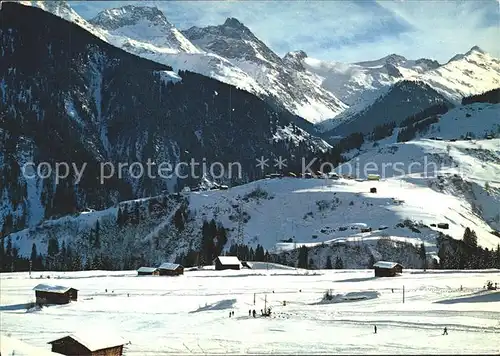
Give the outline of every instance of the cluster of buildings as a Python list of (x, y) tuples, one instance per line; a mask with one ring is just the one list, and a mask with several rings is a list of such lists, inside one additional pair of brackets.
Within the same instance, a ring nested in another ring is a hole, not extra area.
[[(184, 274), (184, 267), (179, 264), (171, 263), (163, 263), (157, 267), (141, 267), (137, 270), (138, 276), (176, 276)], [(240, 270), (242, 266), (247, 266), (246, 264), (241, 262), (236, 256), (218, 256), (213, 262), (216, 270)]]
[[(53, 352), (65, 355), (94, 356), (119, 356), (123, 355), (123, 349), (126, 344), (124, 340), (119, 337), (114, 337), (109, 335), (98, 337), (89, 334), (75, 333), (49, 342)], [(54, 304), (66, 304), (77, 300), (78, 294), (78, 290), (70, 287), (58, 286), (43, 284), (39, 284), (33, 288), (36, 298), (37, 305)], [(184, 274), (184, 267), (179, 264), (171, 263), (163, 263), (156, 267), (142, 267), (137, 270), (138, 276), (150, 275), (151, 276), (176, 276)], [(379, 261), (373, 265), (374, 271), (376, 277), (393, 277), (402, 273), (403, 266), (397, 262)], [(236, 256), (219, 256), (214, 261), (215, 270), (239, 270), (243, 266), (251, 267), (244, 262), (241, 262)]]

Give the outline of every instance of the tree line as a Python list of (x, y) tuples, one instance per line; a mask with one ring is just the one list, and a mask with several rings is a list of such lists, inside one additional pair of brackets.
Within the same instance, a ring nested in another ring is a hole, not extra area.
[[(75, 250), (72, 245), (65, 242), (59, 243), (57, 237), (51, 235), (48, 239), (47, 250), (43, 253), (37, 249), (37, 245), (33, 243), (30, 257), (19, 256), (19, 249), (13, 246), (11, 237), (7, 237), (5, 243), (0, 243), (0, 272), (9, 272), (26, 271), (30, 270), (30, 262), (32, 271), (70, 271), (93, 270), (115, 270), (119, 268), (110, 257), (100, 252), (101, 242), (99, 221), (86, 236), (89, 244), (90, 252), (85, 256)], [(304, 269), (344, 269), (344, 262), (340, 256), (327, 255), (326, 262), (323, 266), (315, 264), (309, 253), (309, 248), (303, 245), (297, 249), (295, 261), (290, 261), (279, 254), (267, 251), (261, 245), (257, 245), (255, 249), (251, 246), (244, 244), (231, 244), (224, 253), (224, 248), (228, 241), (227, 230), (213, 219), (203, 222), (200, 245), (200, 249), (192, 249), (178, 255), (175, 261), (187, 267), (203, 265), (210, 265), (217, 256), (222, 255), (236, 256), (243, 261), (253, 261), (279, 263)], [(462, 240), (457, 240), (448, 235), (440, 233), (436, 241), (439, 261), (427, 264), (426, 249), (422, 243), (418, 249), (419, 255), (423, 262), (423, 268), (444, 269), (481, 269), (500, 268), (500, 244), (494, 249), (484, 248), (478, 245), (476, 232), (467, 227), (464, 232)], [(130, 269), (137, 268), (139, 261), (131, 261)], [(372, 256), (370, 265), (376, 262)]]
[(469, 96), (462, 99), (462, 105), (466, 105), (476, 103), (489, 103), (496, 104), (500, 103), (500, 88), (497, 88), (480, 94), (474, 95)]
[(481, 247), (477, 243), (477, 236), (474, 230), (467, 227), (464, 232), (462, 240), (457, 240), (448, 235), (440, 234), (437, 239), (438, 255), (439, 261), (435, 267), (443, 269), (485, 269), (496, 268), (500, 269), (500, 243), (495, 250)]

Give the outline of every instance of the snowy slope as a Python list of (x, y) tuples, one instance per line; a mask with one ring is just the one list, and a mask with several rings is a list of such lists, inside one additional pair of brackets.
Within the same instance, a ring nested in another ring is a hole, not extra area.
[(425, 134), (421, 134), (421, 137), (429, 137), (438, 136), (444, 139), (458, 139), (463, 136), (466, 137), (469, 133), (471, 137), (480, 138), (484, 138), (484, 136), (490, 134), (494, 137), (500, 137), (500, 123), (499, 119), (500, 109), (500, 104), (474, 103), (474, 104), (459, 106), (449, 111), (439, 118), (439, 122), (431, 125), (429, 129)]
[[(421, 138), (439, 138), (445, 140), (459, 140), (468, 136), (475, 138), (482, 139), (489, 135), (492, 137), (500, 138), (500, 124), (498, 119), (500, 108), (499, 104), (476, 103), (468, 105), (459, 106), (450, 110), (445, 114), (438, 117), (439, 121), (430, 125), (423, 132), (416, 132), (416, 139)], [(343, 156), (350, 159), (362, 153), (373, 151), (375, 146), (380, 147), (397, 143), (398, 132), (402, 129), (397, 127), (390, 136), (374, 142), (374, 141), (367, 139), (359, 149), (355, 149), (344, 153)]]
[[(243, 219), (244, 242), (254, 247), (258, 244), (271, 251), (289, 250), (304, 244), (310, 246), (326, 243), (348, 242), (355, 245), (362, 242), (377, 252), (377, 242), (386, 238), (416, 244), (425, 243), (431, 256), (435, 254), (435, 239), (439, 231), (447, 233), (460, 240), (466, 226), (476, 231), (480, 245), (494, 249), (500, 241), (491, 231), (500, 229), (500, 138), (467, 141), (459, 139), (470, 134), (481, 138), (486, 134), (500, 135), (498, 117), (499, 104), (477, 103), (455, 108), (444, 115), (423, 134), (415, 140), (396, 144), (397, 128), (392, 136), (378, 142), (378, 148), (368, 142), (355, 154), (353, 159), (336, 169), (340, 173), (365, 179), (368, 174), (380, 174), (384, 180), (376, 182), (347, 179), (334, 180), (285, 178), (261, 180), (226, 190), (183, 193), (191, 217), (184, 232), (179, 232), (169, 223), (178, 203), (169, 204), (169, 209), (159, 218), (151, 219), (138, 228), (130, 228), (122, 238), (147, 250), (149, 241), (156, 241), (160, 230), (162, 236), (166, 236), (164, 253), (174, 258), (199, 242), (202, 222), (213, 218), (228, 229), (229, 241), (225, 248), (237, 241), (237, 231), (240, 209)], [(116, 212), (114, 208), (106, 211), (90, 213), (77, 217), (69, 217), (47, 222), (34, 229), (27, 229), (11, 235), (13, 244), (20, 248), (20, 255), (29, 255), (34, 242), (39, 251), (46, 252), (48, 235), (56, 233), (61, 240), (78, 244), (85, 231), (92, 227), (98, 219), (115, 221)], [(395, 225), (407, 219), (421, 225), (419, 233)], [(438, 230), (429, 226), (445, 221), (450, 224), (450, 230)], [(108, 232), (111, 245), (116, 239), (117, 229), (110, 227)], [(352, 260), (352, 267), (363, 265), (361, 260)], [(377, 187), (377, 194), (369, 194), (371, 187)], [(361, 228), (373, 228), (372, 232), (361, 232)], [(426, 139), (440, 135), (444, 140)], [(151, 251), (153, 258), (160, 257)], [(457, 139), (454, 143), (445, 139)]]
[[(491, 183), (490, 193), (486, 194), (482, 186), (474, 186), (477, 205), (482, 207), (482, 217), (472, 205), (468, 193), (459, 188), (470, 187), (461, 181), (453, 182), (453, 175), (448, 182), (450, 189), (441, 189), (437, 186), (429, 186), (428, 181), (436, 182), (434, 178), (422, 179), (417, 175), (409, 175), (401, 179), (389, 179), (378, 182), (347, 180), (337, 180), (285, 178), (263, 180), (221, 191), (183, 193), (189, 200), (190, 219), (184, 232), (173, 231), (172, 240), (168, 240), (169, 249), (161, 252), (173, 258), (199, 242), (202, 222), (213, 218), (229, 230), (229, 245), (237, 242), (237, 231), (239, 211), (247, 217), (243, 225), (244, 243), (255, 247), (258, 243), (270, 251), (279, 251), (307, 245), (344, 242), (376, 244), (378, 240), (387, 238), (419, 245), (423, 242), (427, 244), (432, 255), (439, 229), (428, 227), (441, 222), (448, 222), (451, 229), (443, 231), (460, 240), (465, 228), (469, 227), (477, 232), (479, 245), (495, 249), (500, 239), (490, 233), (493, 227), (500, 227), (494, 215), (500, 205), (500, 187)], [(37, 244), (38, 251), (46, 251), (47, 237), (50, 231), (73, 245), (84, 243), (82, 223), (64, 225), (54, 220), (51, 230), (46, 225), (38, 229), (25, 230), (10, 235), (14, 246), (20, 248), (20, 255), (30, 255), (33, 242)], [(109, 243), (119, 244), (123, 248), (122, 238), (136, 239), (135, 246), (143, 246), (143, 253), (151, 253), (142, 237), (155, 230), (154, 220), (140, 230), (130, 229), (127, 236), (116, 240), (116, 234), (121, 234), (111, 227), (107, 233), (103, 225), (110, 225), (108, 219), (106, 224), (101, 223), (101, 240), (106, 241), (109, 232)], [(499, 164), (490, 164), (480, 171), (475, 171), (478, 180), (488, 174), (499, 174)], [(396, 225), (409, 218), (420, 226), (418, 233)], [(361, 232), (361, 228), (373, 228), (372, 232)], [(377, 187), (377, 194), (369, 194), (372, 187)], [(489, 226), (483, 219), (492, 218)], [(414, 148), (415, 156), (423, 152)], [(291, 243), (282, 242), (291, 238)], [(151, 235), (151, 241), (156, 241), (155, 237)], [(155, 224), (162, 224), (160, 219)], [(408, 152), (403, 152), (413, 158)], [(110, 218), (114, 220), (114, 213)]]
[(66, 1), (20, 1), (26, 5), (35, 6), (77, 24), (101, 39), (128, 52), (172, 67), (175, 71), (186, 70), (205, 75), (237, 87), (257, 95), (263, 95), (267, 92), (258, 85), (256, 81), (241, 69), (233, 65), (226, 59), (217, 55), (201, 51), (182, 35), (165, 17), (157, 8), (149, 7), (128, 5), (120, 8), (110, 9), (99, 13), (91, 22), (84, 19), (74, 11)]
[[(450, 232), (458, 233), (469, 224), (476, 225), (486, 247), (499, 242), (497, 237), (488, 233), (493, 229), (500, 229), (500, 168), (500, 139), (477, 141), (461, 141), (451, 142), (422, 139), (403, 143), (384, 146), (374, 151), (368, 151), (336, 169), (339, 173), (355, 175), (365, 179), (369, 174), (377, 174), (402, 187), (408, 184), (413, 188), (413, 192), (420, 195), (419, 199), (425, 210), (421, 213), (433, 215), (444, 221), (453, 221), (454, 227), (450, 226)], [(441, 194), (435, 204), (432, 197), (434, 193), (427, 195), (430, 189)], [(377, 187), (380, 183), (365, 183)], [(401, 198), (407, 202), (409, 198)]]
[[(368, 101), (372, 95), (370, 93), (393, 84), (403, 78), (397, 66), (401, 62), (391, 62), (390, 56), (379, 60), (371, 62), (358, 63), (354, 64), (337, 62), (329, 62), (307, 57), (303, 58), (303, 65), (310, 71), (317, 74), (323, 78), (322, 86), (333, 93), (350, 106), (361, 109), (364, 102)], [(408, 70), (412, 70), (410, 66)]]
[(35, 347), (29, 344), (15, 338), (10, 337), (0, 333), (0, 349), (1, 353), (5, 355), (26, 356), (56, 356), (61, 354), (50, 352), (46, 345), (44, 345), (44, 348), (40, 347)]
[[(50, 273), (51, 279), (79, 289), (78, 301), (65, 305), (47, 307), (35, 312), (26, 312), (20, 305), (35, 299), (32, 289), (41, 273), (34, 273), (31, 280), (27, 273), (5, 273), (0, 276), (2, 287), (1, 294), (2, 332), (46, 351), (50, 350), (48, 342), (84, 327), (102, 329), (103, 338), (111, 330), (130, 342), (125, 347), (124, 354), (128, 356), (149, 356), (199, 354), (392, 354), (498, 354), (500, 350), (498, 341), (500, 310), (500, 292), (483, 290), (485, 280), (500, 281), (499, 270), (465, 271), (426, 271), (405, 269), (403, 275), (393, 278), (374, 278), (372, 270), (317, 271), (307, 274), (302, 271), (278, 270), (270, 266), (270, 270), (213, 271), (187, 271), (180, 277), (137, 277), (135, 271), (125, 271), (118, 275), (105, 275), (100, 271), (68, 273)], [(272, 308), (271, 318), (260, 317), (260, 309)], [(337, 297), (328, 303), (322, 300), (327, 290)], [(248, 310), (257, 310), (257, 318), (249, 317)], [(444, 326), (448, 328), (448, 336), (442, 336)], [(377, 335), (372, 332), (374, 324), (378, 329)], [(2, 356), (5, 349), (2, 336)], [(403, 285), (406, 299), (403, 304)], [(235, 316), (228, 316), (232, 310)]]
[(125, 38), (129, 40), (129, 44), (122, 43), (120, 47), (129, 45), (134, 46), (133, 44), (148, 43), (160, 49), (170, 50), (174, 53), (182, 52), (195, 53), (202, 53), (194, 45), (181, 34), (181, 32), (168, 22), (163, 13), (157, 7), (144, 7), (131, 5), (127, 5), (119, 8), (108, 9), (101, 12), (89, 22), (94, 26), (106, 29), (113, 32), (113, 34), (121, 38)]

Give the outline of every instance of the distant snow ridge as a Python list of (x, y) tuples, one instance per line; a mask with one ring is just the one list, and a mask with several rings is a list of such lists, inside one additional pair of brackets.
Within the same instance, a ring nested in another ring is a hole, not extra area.
[(215, 26), (209, 26), (204, 28), (196, 27), (183, 31), (187, 38), (199, 47), (224, 57), (253, 77), (266, 91), (287, 109), (292, 112), (314, 123), (333, 117), (348, 107), (330, 92), (321, 87), (321, 78), (305, 69), (300, 63), (300, 59), (306, 56), (305, 52), (299, 51), (281, 58), (256, 37), (244, 24), (233, 18), (228, 18), (223, 25)]
[[(378, 60), (361, 62), (352, 64), (324, 61), (306, 57), (301, 61), (305, 68), (323, 78), (321, 85), (349, 106), (349, 112), (356, 113), (373, 103), (376, 98), (381, 96), (389, 87), (402, 80), (420, 81), (428, 85), (453, 103), (458, 104), (462, 97), (480, 93), (500, 87), (500, 60), (493, 57), (475, 45), (467, 53), (454, 56), (450, 61), (441, 65), (436, 61), (424, 58), (416, 60), (409, 60), (401, 56), (394, 54), (385, 57)], [(337, 118), (343, 117), (347, 113), (343, 112)]]
[(350, 63), (327, 61), (310, 58), (302, 50), (290, 52), (281, 58), (256, 37), (244, 24), (234, 18), (229, 18), (220, 26), (194, 27), (181, 31), (174, 27), (157, 7), (128, 5), (103, 11), (90, 21), (83, 20), (65, 1), (21, 1), (27, 5), (36, 6), (79, 25), (100, 38), (131, 53), (171, 66), (176, 70), (188, 70), (217, 79), (259, 96), (269, 98), (289, 111), (313, 123), (329, 121), (327, 129), (335, 126), (340, 122), (370, 105), (393, 85), (402, 80), (422, 81), (454, 103), (458, 103), (462, 97), (483, 92), (500, 86), (500, 61), (476, 46), (466, 53), (457, 55), (445, 64), (426, 58), (411, 60), (397, 54), (391, 54), (380, 59)]
[(155, 7), (127, 5), (119, 8), (108, 9), (101, 12), (95, 17), (89, 21), (93, 25), (100, 28), (105, 29), (114, 35), (126, 37), (131, 40), (129, 45), (133, 46), (134, 41), (151, 44), (157, 48), (169, 48), (178, 52), (197, 53), (202, 53), (177, 30), (173, 25), (169, 23), (162, 11)]

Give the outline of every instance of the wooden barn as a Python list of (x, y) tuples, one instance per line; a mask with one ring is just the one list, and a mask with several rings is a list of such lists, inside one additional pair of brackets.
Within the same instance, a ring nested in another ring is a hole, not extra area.
[(143, 276), (150, 275), (148, 276), (155, 275), (159, 275), (159, 271), (158, 268), (152, 267), (141, 267), (137, 270), (138, 276)]
[(63, 355), (80, 356), (122, 356), (125, 342), (122, 338), (110, 335), (105, 332), (99, 333), (82, 333), (80, 332), (63, 337), (48, 343), (52, 345), (52, 352), (58, 353)]
[(214, 260), (215, 270), (225, 270), (229, 269), (236, 270), (240, 270), (241, 266), (241, 264), (239, 260), (236, 256), (219, 256)]
[(182, 275), (184, 272), (184, 267), (179, 264), (171, 263), (165, 262), (167, 263), (162, 263), (158, 268), (160, 277), (161, 276), (175, 276)]
[(68, 304), (71, 300), (76, 301), (77, 299), (78, 290), (70, 287), (60, 286), (56, 286), (43, 284), (39, 284), (32, 289), (35, 291), (36, 301), (37, 304)]
[(394, 262), (383, 261), (379, 261), (373, 265), (376, 278), (377, 277), (393, 277), (397, 275), (402, 273), (403, 267), (401, 264)]

